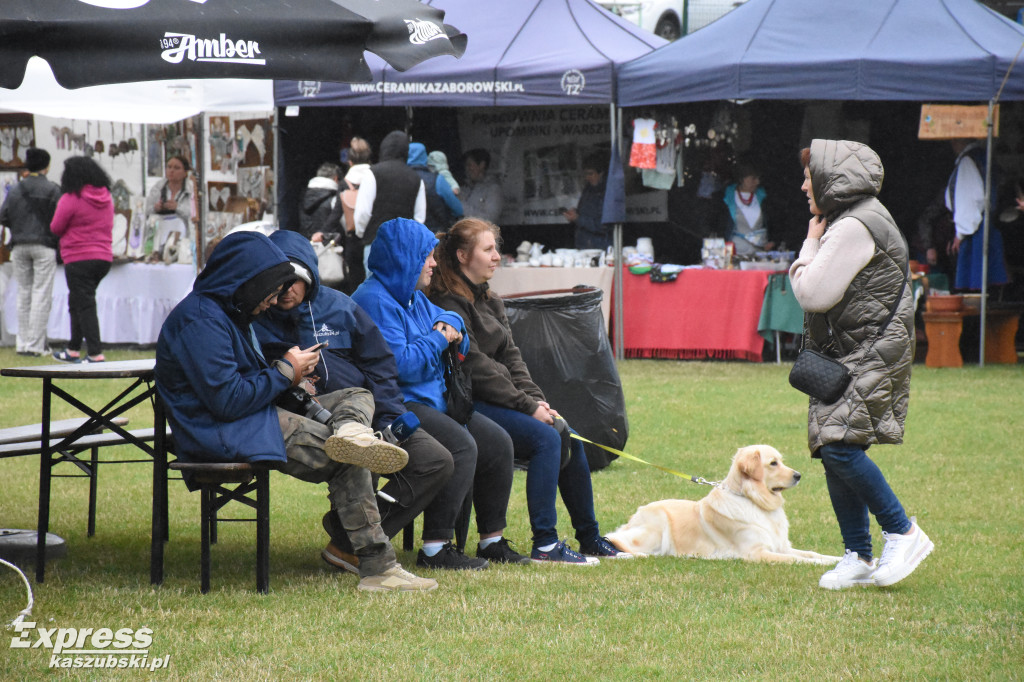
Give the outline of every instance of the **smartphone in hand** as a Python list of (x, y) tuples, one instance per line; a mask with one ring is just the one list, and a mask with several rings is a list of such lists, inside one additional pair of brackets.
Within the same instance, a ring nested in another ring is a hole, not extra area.
[(329, 345), (327, 341), (323, 341), (309, 348), (304, 350), (303, 352), (316, 352)]

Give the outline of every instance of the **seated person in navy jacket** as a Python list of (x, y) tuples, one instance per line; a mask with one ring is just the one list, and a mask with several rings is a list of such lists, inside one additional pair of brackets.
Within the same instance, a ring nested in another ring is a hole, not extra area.
[[(254, 329), (268, 359), (281, 358), (292, 346), (307, 347), (327, 341), (316, 370), (315, 385), (319, 392), (327, 393), (349, 387), (360, 387), (372, 392), (375, 406), (371, 427), (382, 432), (396, 419), (407, 412), (397, 381), (397, 368), (391, 351), (371, 318), (345, 294), (321, 285), (317, 269), (317, 256), (309, 241), (296, 232), (276, 231), (270, 239), (291, 261), (298, 278), (279, 298), (277, 304), (256, 320)], [(419, 429), (400, 444), (409, 453), (409, 462), (402, 470), (390, 475), (377, 500), (383, 531), (392, 538), (429, 505), (451, 477), (454, 465), (451, 453), (423, 429)], [(352, 572), (358, 564), (348, 537), (333, 510), (324, 516), (323, 525), (332, 539), (321, 554), (326, 563)]]
[[(419, 578), (403, 570), (380, 524), (370, 473), (392, 473), (405, 465), (408, 455), (399, 447), (375, 438), (368, 425), (374, 409), (372, 395), (363, 388), (351, 388), (321, 396), (317, 406), (299, 386), (316, 369), (321, 353), (292, 346), (277, 362), (267, 362), (250, 323), (275, 303), (279, 294), (295, 280), (295, 270), (283, 253), (259, 232), (229, 234), (215, 249), (190, 293), (174, 308), (163, 325), (158, 339), (155, 375), (159, 396), (166, 406), (178, 457), (185, 461), (260, 462), (277, 465), (281, 471), (305, 481), (328, 484), (328, 497), (359, 558), (359, 590), (434, 590), (436, 581)], [(313, 418), (277, 406), (283, 395), (297, 392), (304, 404), (324, 409)]]

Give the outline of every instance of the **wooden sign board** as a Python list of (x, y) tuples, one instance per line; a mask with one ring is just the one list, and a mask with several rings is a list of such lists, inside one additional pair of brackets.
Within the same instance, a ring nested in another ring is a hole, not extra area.
[[(968, 105), (922, 104), (918, 138), (923, 139), (935, 140), (965, 138), (987, 138), (988, 132), (987, 125), (988, 105)], [(995, 105), (993, 112), (994, 124), (993, 135), (998, 138), (999, 128), (999, 105)]]

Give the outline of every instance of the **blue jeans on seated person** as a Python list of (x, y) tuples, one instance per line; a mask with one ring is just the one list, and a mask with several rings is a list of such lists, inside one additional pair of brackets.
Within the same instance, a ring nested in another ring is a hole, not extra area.
[(857, 553), (859, 557), (868, 560), (873, 556), (872, 549), (869, 512), (874, 515), (882, 530), (888, 533), (903, 534), (909, 531), (912, 526), (899, 500), (890, 487), (880, 469), (866, 454), (867, 446), (837, 442), (822, 446), (818, 451), (824, 466), (828, 491), (846, 549)]
[(524, 413), (485, 402), (475, 401), (475, 410), (497, 423), (507, 431), (512, 440), (517, 458), (528, 461), (526, 489), (528, 510), (530, 516), (534, 547), (546, 546), (558, 542), (556, 502), (556, 491), (560, 493), (569, 515), (577, 540), (585, 544), (595, 543), (599, 537), (599, 529), (594, 510), (593, 493), (589, 467), (581, 441), (572, 440), (572, 454), (565, 468), (560, 470), (561, 437), (556, 429)]

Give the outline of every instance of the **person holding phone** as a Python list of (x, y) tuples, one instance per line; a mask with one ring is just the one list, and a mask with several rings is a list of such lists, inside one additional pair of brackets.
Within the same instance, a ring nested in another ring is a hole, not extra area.
[[(805, 177), (802, 187), (812, 215), (804, 243), (789, 273), (795, 297), (805, 312), (804, 347), (840, 360), (854, 375), (843, 396), (831, 404), (809, 398), (808, 443), (812, 457), (822, 459), (827, 487), (847, 553), (837, 566), (820, 577), (819, 585), (828, 590), (857, 586), (889, 586), (909, 576), (933, 549), (933, 543), (913, 519), (909, 517), (878, 466), (866, 454), (872, 444), (901, 444), (909, 400), (911, 369), (914, 352), (914, 306), (909, 278), (907, 243), (886, 208), (877, 199), (884, 175), (881, 160), (872, 149), (858, 142), (816, 139), (800, 153)], [(869, 514), (875, 517), (886, 539), (880, 560), (873, 558)]]
[(285, 255), (263, 233), (247, 231), (227, 235), (212, 252), (192, 291), (172, 310), (162, 326), (157, 343), (155, 370), (156, 387), (174, 433), (176, 454), (184, 461), (240, 461), (276, 463), (282, 472), (308, 482), (326, 483), (332, 510), (347, 533), (357, 557), (360, 591), (427, 591), (437, 588), (436, 581), (415, 576), (399, 566), (389, 539), (381, 528), (371, 473), (393, 473), (406, 465), (407, 454), (402, 448), (374, 437), (369, 424), (375, 408), (372, 393), (359, 386), (316, 396), (320, 407), (328, 413), (323, 421), (281, 408), (280, 399), (312, 375), (322, 358), (318, 349), (291, 344), (276, 361), (267, 358), (251, 327), (295, 280), (296, 272)]
[[(475, 449), (468, 432), (463, 440), (448, 438), (419, 408), (406, 405), (399, 383), (398, 368), (390, 347), (371, 317), (347, 295), (322, 286), (316, 267), (316, 255), (310, 243), (295, 233), (280, 230), (270, 237), (291, 261), (298, 278), (254, 328), (266, 352), (274, 357), (294, 341), (306, 344), (318, 339), (330, 344), (322, 353), (314, 384), (318, 390), (328, 392), (349, 386), (361, 386), (371, 391), (376, 405), (371, 427), (382, 432), (394, 426), (396, 420), (414, 419), (423, 423), (401, 446), (409, 453), (409, 463), (401, 471), (387, 477), (377, 501), (384, 532), (392, 538), (422, 511), (424, 518), (422, 539), (425, 552), (436, 548), (431, 568), (458, 569), (484, 568), (488, 564), (463, 555), (451, 542), (454, 524), (465, 496), (465, 458)], [(331, 540), (320, 556), (335, 568), (349, 570), (353, 565), (351, 544), (335, 515), (326, 514), (323, 525)], [(459, 330), (446, 324), (445, 337), (459, 337)]]

